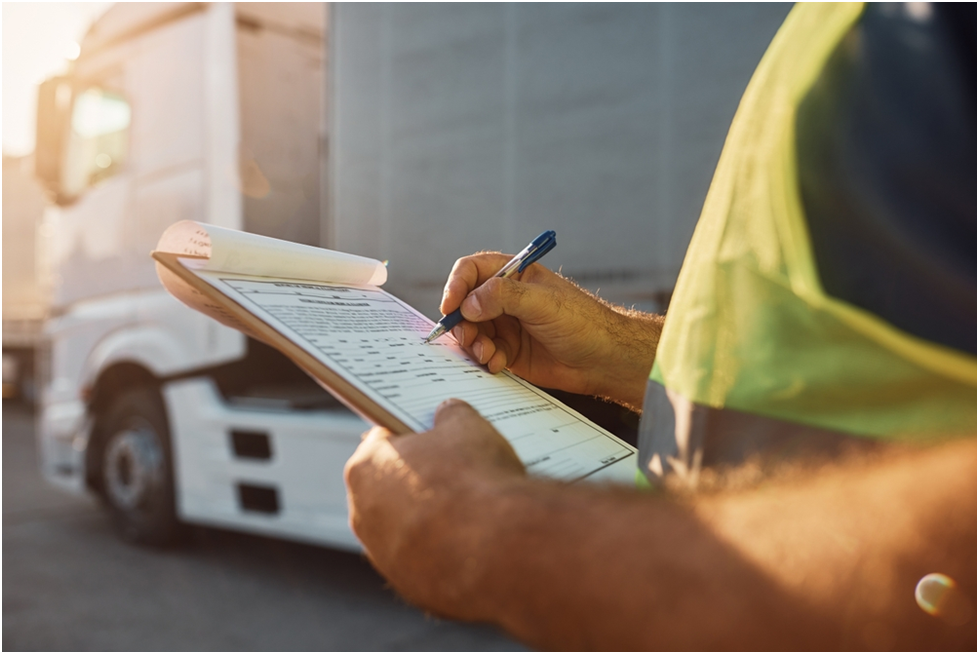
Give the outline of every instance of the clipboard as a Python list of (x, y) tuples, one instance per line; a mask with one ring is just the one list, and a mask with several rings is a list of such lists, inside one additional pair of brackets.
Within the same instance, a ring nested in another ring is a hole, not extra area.
[(233, 299), (202, 279), (194, 272), (183, 265), (179, 259), (207, 259), (207, 257), (180, 255), (156, 250), (150, 253), (154, 260), (177, 276), (194, 290), (218, 306), (240, 324), (232, 326), (280, 351), (294, 363), (356, 414), (367, 421), (386, 428), (396, 434), (413, 433), (412, 429), (381, 405), (354, 386), (342, 376)]

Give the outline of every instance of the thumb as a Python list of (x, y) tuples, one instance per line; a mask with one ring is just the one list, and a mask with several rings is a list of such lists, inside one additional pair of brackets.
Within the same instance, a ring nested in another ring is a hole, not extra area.
[(458, 456), (478, 459), (485, 464), (497, 466), (524, 474), (524, 466), (513, 447), (496, 429), (493, 425), (469, 404), (459, 399), (450, 399), (441, 403), (436, 410), (434, 418), (434, 431), (444, 434), (455, 434), (460, 437), (456, 442), (461, 445), (456, 450)]
[(453, 422), (469, 420), (473, 418), (478, 418), (484, 420), (480, 414), (470, 405), (462, 400), (453, 398), (444, 401), (436, 408), (434, 419), (434, 425), (437, 426), (448, 424)]
[(507, 278), (493, 278), (472, 292), (461, 305), (462, 316), (471, 322), (482, 322), (494, 319), (502, 315), (512, 316), (523, 322), (543, 322), (558, 312), (558, 306), (552, 289), (541, 284), (531, 284)]

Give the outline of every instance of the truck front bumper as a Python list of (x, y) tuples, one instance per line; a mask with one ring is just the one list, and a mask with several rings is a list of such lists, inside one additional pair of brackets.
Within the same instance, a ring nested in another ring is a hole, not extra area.
[(85, 492), (85, 456), (91, 429), (91, 422), (85, 404), (82, 400), (72, 400), (44, 405), (38, 413), (37, 434), (42, 474), (51, 483), (70, 492), (81, 494)]

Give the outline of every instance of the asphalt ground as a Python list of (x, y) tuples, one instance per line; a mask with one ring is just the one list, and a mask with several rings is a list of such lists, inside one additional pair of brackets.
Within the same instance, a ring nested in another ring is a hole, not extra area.
[(422, 650), (516, 651), (525, 648), (491, 627), (435, 619), (410, 606), (396, 596), (362, 556), (306, 545), (212, 529), (194, 528), (186, 545), (174, 550), (152, 550), (125, 544), (115, 534), (109, 518), (94, 498), (71, 496), (46, 484), (38, 471), (32, 412), (23, 405), (3, 401), (2, 463), (3, 651), (72, 650)]

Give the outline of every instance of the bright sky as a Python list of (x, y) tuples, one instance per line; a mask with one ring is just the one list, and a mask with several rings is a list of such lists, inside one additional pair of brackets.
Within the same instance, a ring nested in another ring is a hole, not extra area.
[(33, 152), (37, 84), (52, 75), (66, 71), (71, 57), (77, 55), (77, 46), (90, 24), (113, 3), (105, 2), (57, 3), (19, 3), (3, 2), (2, 7), (2, 145), (4, 153), (19, 156)]

